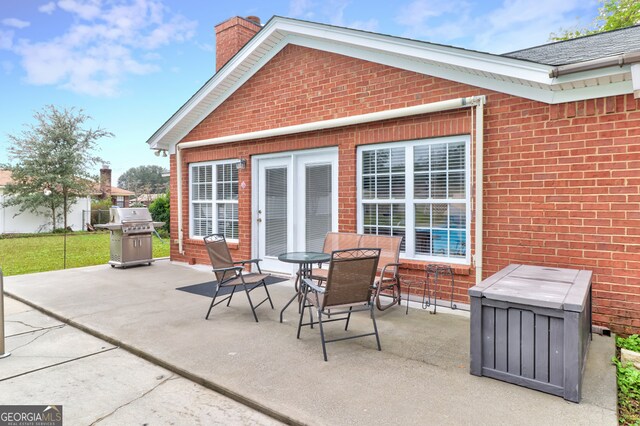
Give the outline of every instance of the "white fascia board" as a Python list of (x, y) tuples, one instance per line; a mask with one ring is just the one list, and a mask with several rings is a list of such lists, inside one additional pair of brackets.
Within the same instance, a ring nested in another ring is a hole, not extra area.
[(549, 90), (542, 89), (508, 81), (493, 79), (431, 64), (395, 54), (362, 49), (317, 39), (290, 35), (289, 40), (293, 44), (326, 51), (356, 58), (432, 76), (473, 86), (544, 102), (551, 102), (554, 94)]
[(330, 33), (325, 27), (311, 23), (287, 20), (280, 23), (279, 28), (289, 33), (317, 38), (382, 52), (396, 53), (400, 55), (444, 63), (494, 74), (499, 74), (543, 84), (547, 84), (551, 81), (547, 74), (554, 67), (492, 54), (433, 44), (378, 34), (352, 30), (343, 28), (331, 28)]

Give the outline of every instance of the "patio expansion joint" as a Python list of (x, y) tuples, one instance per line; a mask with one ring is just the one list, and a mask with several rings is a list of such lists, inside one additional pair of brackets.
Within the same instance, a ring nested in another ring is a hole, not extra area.
[[(242, 394), (191, 372), (172, 363), (164, 360), (142, 350), (137, 347), (96, 330), (48, 309), (38, 305), (31, 301), (10, 292), (5, 291), (5, 295), (29, 306), (42, 313), (82, 331), (115, 346), (109, 350), (120, 348), (134, 355), (172, 372), (186, 379), (205, 387), (283, 423), (289, 425), (305, 425), (305, 423), (295, 419), (284, 413), (276, 410)], [(66, 363), (64, 362), (55, 365)]]
[(142, 399), (167, 382), (171, 380), (175, 380), (181, 378), (173, 373), (171, 376), (165, 378), (161, 381), (153, 386), (148, 390), (144, 392), (140, 395), (123, 404), (120, 405), (113, 410), (109, 413), (97, 419), (90, 424), (90, 426), (93, 426), (112, 416), (118, 411), (123, 408), (137, 401)]
[(49, 365), (31, 370), (10, 376), (5, 378), (1, 378), (0, 381), (1, 382), (9, 380), (37, 372), (62, 365), (79, 360), (101, 354), (119, 348), (117, 347), (112, 347), (96, 352), (73, 358)]

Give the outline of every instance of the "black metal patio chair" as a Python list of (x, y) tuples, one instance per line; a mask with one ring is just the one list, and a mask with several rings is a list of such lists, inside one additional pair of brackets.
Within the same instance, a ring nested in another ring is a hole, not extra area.
[[(215, 274), (217, 279), (217, 287), (205, 319), (208, 319), (213, 307), (225, 301), (229, 305), (237, 287), (242, 287), (246, 294), (256, 322), (258, 322), (258, 318), (255, 311), (264, 302), (269, 301), (272, 309), (274, 308), (266, 284), (265, 279), (270, 275), (262, 273), (259, 265), (260, 259), (254, 259), (238, 261), (233, 261), (227, 244), (224, 235), (220, 234), (213, 234), (203, 238)], [(260, 286), (264, 287), (267, 297), (254, 306), (250, 294), (250, 292)], [(216, 303), (216, 299), (220, 290), (225, 287), (232, 287), (231, 294)], [(243, 273), (245, 264), (253, 264), (257, 267), (258, 273)]]
[[(303, 301), (298, 328), (297, 336), (299, 340), (302, 326), (311, 326), (319, 324), (324, 360), (327, 361), (326, 343), (368, 336), (375, 336), (378, 350), (381, 350), (380, 342), (375, 317), (372, 296), (374, 282), (381, 250), (377, 248), (359, 248), (355, 249), (337, 250), (332, 252), (325, 286), (318, 285), (308, 278), (303, 279), (304, 290)], [(325, 338), (323, 324), (328, 322), (341, 321), (346, 321), (345, 332), (348, 328), (351, 314), (360, 311), (369, 311), (373, 324), (374, 332), (326, 340)], [(305, 308), (309, 308), (310, 322), (303, 323)], [(312, 307), (316, 308), (318, 321), (313, 320)], [(325, 314), (329, 319), (324, 319)]]

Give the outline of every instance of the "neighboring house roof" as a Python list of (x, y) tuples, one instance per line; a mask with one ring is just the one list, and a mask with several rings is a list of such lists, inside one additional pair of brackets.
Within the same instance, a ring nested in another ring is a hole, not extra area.
[(582, 62), (591, 60), (604, 58), (616, 55), (640, 50), (640, 24), (632, 27), (576, 38), (569, 40), (546, 44), (503, 54), (502, 56), (556, 66)]
[(111, 189), (111, 195), (114, 196), (131, 196), (135, 195), (135, 193), (127, 190), (112, 186)]
[[(135, 195), (135, 193), (127, 190), (112, 186), (111, 187), (111, 196), (131, 196)], [(102, 195), (102, 193), (99, 182), (94, 187), (92, 194), (93, 195)]]
[(554, 66), (532, 61), (363, 31), (275, 16), (269, 20), (259, 32), (146, 141), (152, 149), (168, 149), (173, 153), (176, 144), (287, 45), (292, 44), (344, 55), (461, 83), (548, 103), (557, 103), (615, 95), (633, 93), (633, 87), (630, 65), (612, 66), (554, 78), (549, 75)]
[(11, 172), (8, 170), (0, 170), (0, 186), (4, 186), (12, 181), (11, 176)]

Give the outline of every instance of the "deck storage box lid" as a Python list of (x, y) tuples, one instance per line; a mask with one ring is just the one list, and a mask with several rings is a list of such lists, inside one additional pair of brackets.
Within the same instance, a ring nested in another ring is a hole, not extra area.
[(582, 378), (591, 333), (591, 271), (512, 264), (468, 290), (471, 301), (471, 374), (484, 375), (561, 396), (570, 401), (578, 402), (580, 398)]
[(494, 300), (532, 305), (576, 312), (582, 312), (585, 308), (585, 303), (588, 296), (591, 283), (591, 271), (513, 264), (484, 281), (478, 286), (472, 287), (469, 291), (469, 296), (483, 297)]

